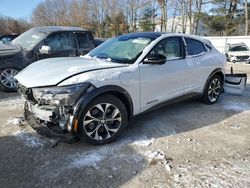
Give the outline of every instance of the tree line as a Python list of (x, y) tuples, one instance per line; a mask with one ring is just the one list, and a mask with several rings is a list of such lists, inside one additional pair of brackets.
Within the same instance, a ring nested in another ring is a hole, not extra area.
[(110, 37), (130, 32), (148, 31), (178, 32), (202, 35), (249, 35), (249, 20), (248, 16), (250, 12), (250, 4), (245, 0), (44, 0), (33, 10), (30, 23), (27, 23), (21, 20), (14, 20), (14, 22), (6, 22), (4, 26), (0, 17), (0, 33), (3, 33), (3, 27), (8, 32), (20, 33), (27, 28), (35, 26), (43, 26), (47, 25), (54, 26), (58, 25), (67, 26), (75, 26), (84, 28), (93, 32), (96, 37)]

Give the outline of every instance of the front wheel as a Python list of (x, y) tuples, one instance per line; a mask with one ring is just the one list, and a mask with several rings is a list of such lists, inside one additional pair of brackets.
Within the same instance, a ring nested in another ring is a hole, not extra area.
[(106, 144), (111, 142), (115, 140), (124, 130), (128, 123), (128, 117), (127, 110), (124, 104), (118, 98), (114, 96), (109, 94), (105, 94), (96, 98), (91, 102), (87, 106), (80, 115), (78, 127), (78, 134), (81, 139), (91, 144), (97, 145), (98, 144)]
[(0, 70), (0, 90), (8, 92), (11, 92), (16, 91), (16, 84), (17, 82), (14, 77), (19, 71), (15, 68), (4, 68)]
[(222, 78), (218, 75), (216, 75), (212, 77), (209, 81), (205, 90), (204, 94), (202, 98), (203, 102), (207, 104), (214, 104), (218, 100), (220, 95), (222, 91), (222, 86), (223, 86), (222, 82)]

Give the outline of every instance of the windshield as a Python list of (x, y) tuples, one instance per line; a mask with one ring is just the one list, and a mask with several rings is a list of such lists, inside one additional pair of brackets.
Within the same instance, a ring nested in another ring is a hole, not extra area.
[(124, 35), (126, 36), (122, 36), (111, 39), (105, 42), (93, 50), (88, 54), (89, 56), (107, 60), (110, 61), (118, 63), (122, 63), (131, 64), (135, 62), (136, 60), (140, 55), (142, 51), (142, 50), (154, 39), (150, 38), (135, 36), (128, 36)]
[(20, 45), (23, 49), (28, 50), (30, 50), (42, 40), (47, 34), (47, 33), (32, 29), (30, 30), (29, 30), (25, 32), (21, 35), (12, 41), (12, 44), (15, 45)]
[(234, 47), (230, 47), (229, 51), (249, 51), (248, 47), (246, 46), (232, 46)]

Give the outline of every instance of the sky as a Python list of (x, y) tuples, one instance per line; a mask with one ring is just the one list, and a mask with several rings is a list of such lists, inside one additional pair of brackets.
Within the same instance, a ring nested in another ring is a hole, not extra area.
[(29, 20), (30, 17), (34, 8), (41, 2), (44, 0), (0, 0), (0, 15), (2, 16), (6, 16), (18, 19), (24, 19)]

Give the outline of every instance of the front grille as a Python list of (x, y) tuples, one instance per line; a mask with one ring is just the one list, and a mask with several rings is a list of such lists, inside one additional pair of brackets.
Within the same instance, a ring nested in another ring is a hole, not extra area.
[(246, 60), (250, 57), (248, 56), (236, 56), (237, 59), (242, 60)]

